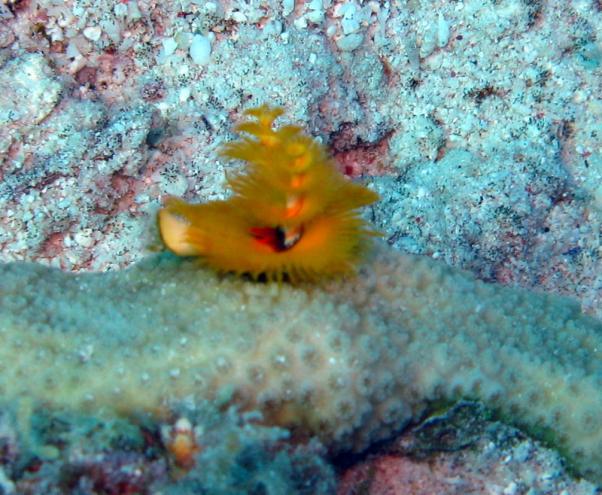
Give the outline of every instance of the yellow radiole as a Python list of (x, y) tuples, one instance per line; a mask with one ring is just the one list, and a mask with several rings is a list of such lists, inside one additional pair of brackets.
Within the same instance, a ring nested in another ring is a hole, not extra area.
[(221, 153), (225, 157), (247, 161), (246, 171), (227, 179), (234, 195), (229, 199), (191, 205), (181, 199), (170, 197), (158, 215), (160, 233), (167, 248), (176, 254), (184, 256), (199, 256), (202, 261), (217, 271), (251, 275), (254, 279), (263, 276), (269, 280), (309, 281), (327, 277), (352, 274), (368, 244), (368, 239), (377, 234), (359, 215), (359, 208), (378, 200), (378, 195), (366, 187), (352, 182), (338, 171), (324, 148), (295, 125), (285, 125), (275, 129), (274, 120), (284, 113), (282, 109), (265, 105), (245, 111), (252, 119), (236, 126), (236, 130), (248, 135), (224, 146)]

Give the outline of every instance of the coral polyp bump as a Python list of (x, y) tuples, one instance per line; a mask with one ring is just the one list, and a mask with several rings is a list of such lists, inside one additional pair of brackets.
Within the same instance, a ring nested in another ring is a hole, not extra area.
[(377, 235), (360, 216), (359, 209), (378, 200), (377, 194), (363, 186), (352, 182), (338, 171), (322, 146), (296, 126), (286, 125), (274, 130), (274, 120), (283, 113), (282, 109), (264, 105), (244, 112), (253, 119), (240, 124), (235, 129), (250, 135), (223, 146), (222, 156), (247, 161), (247, 170), (227, 179), (233, 194), (231, 198), (202, 204), (190, 204), (178, 198), (169, 198), (158, 216), (160, 233), (165, 244), (173, 253), (184, 256), (199, 256), (207, 265), (220, 272), (246, 273), (256, 278), (262, 275), (271, 280), (302, 281), (353, 273), (372, 236)]

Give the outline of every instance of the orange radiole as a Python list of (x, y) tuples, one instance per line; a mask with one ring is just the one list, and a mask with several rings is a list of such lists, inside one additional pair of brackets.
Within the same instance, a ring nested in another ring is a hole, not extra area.
[(274, 120), (284, 113), (282, 109), (264, 105), (244, 112), (252, 119), (237, 126), (236, 130), (248, 135), (224, 146), (221, 155), (246, 161), (248, 165), (246, 171), (227, 179), (233, 194), (230, 199), (191, 205), (181, 199), (170, 197), (157, 216), (160, 232), (166, 247), (177, 255), (199, 257), (209, 266), (220, 272), (233, 272), (272, 280), (309, 281), (321, 278), (353, 273), (371, 236), (378, 235), (359, 215), (358, 209), (377, 201), (378, 195), (366, 187), (352, 182), (337, 170), (322, 145), (303, 133), (301, 127), (290, 125), (274, 128)]

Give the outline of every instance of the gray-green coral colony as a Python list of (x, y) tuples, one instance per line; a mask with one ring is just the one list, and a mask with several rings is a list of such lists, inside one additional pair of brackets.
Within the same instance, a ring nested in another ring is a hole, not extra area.
[(478, 398), (514, 421), (553, 440), (584, 475), (602, 482), (602, 366), (602, 323), (581, 313), (577, 305), (565, 299), (482, 283), (468, 275), (422, 257), (404, 256), (379, 247), (355, 279), (314, 288), (254, 283), (230, 277), (221, 278), (190, 261), (159, 254), (122, 272), (74, 275), (27, 263), (4, 264), (0, 274), (0, 392), (2, 402), (26, 399), (34, 404), (110, 415), (146, 412), (159, 415), (181, 402), (214, 399), (261, 411), (269, 424), (285, 426), (300, 435), (316, 435), (332, 449), (361, 449), (422, 415), (433, 402), (465, 396)]

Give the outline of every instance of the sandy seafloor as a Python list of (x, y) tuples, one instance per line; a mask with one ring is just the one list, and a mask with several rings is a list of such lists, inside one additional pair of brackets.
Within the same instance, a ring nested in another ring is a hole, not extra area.
[[(376, 190), (382, 199), (365, 213), (395, 249), (425, 255), (468, 270), (487, 281), (562, 294), (579, 300), (584, 311), (602, 318), (602, 4), (597, 0), (373, 1), (305, 1), (2, 0), (0, 14), (0, 261), (29, 260), (71, 271), (115, 271), (141, 259), (159, 244), (154, 218), (165, 196), (176, 195), (195, 202), (225, 197), (224, 175), (238, 166), (216, 156), (219, 145), (232, 138), (231, 128), (246, 108), (265, 103), (284, 107), (287, 121), (297, 123), (327, 146), (342, 172)], [(375, 451), (359, 460), (337, 460), (338, 493), (400, 493), (567, 494), (597, 493), (592, 485), (572, 478), (555, 453), (514, 432), (478, 439), (469, 462), (458, 462), (458, 449), (447, 449), (436, 460)], [(146, 457), (136, 450), (90, 454), (85, 462), (27, 457), (9, 412), (0, 415), (0, 493), (198, 493), (180, 477), (177, 482), (159, 453)], [(322, 465), (317, 452), (298, 454), (311, 468), (289, 468), (283, 478), (319, 473), (324, 493), (336, 491), (330, 466)], [(233, 488), (222, 479), (203, 493), (281, 493), (278, 488)], [(151, 476), (117, 483), (115, 479), (134, 465)], [(76, 472), (66, 484), (60, 462), (77, 464)], [(263, 442), (278, 442), (278, 432), (256, 434)]]

